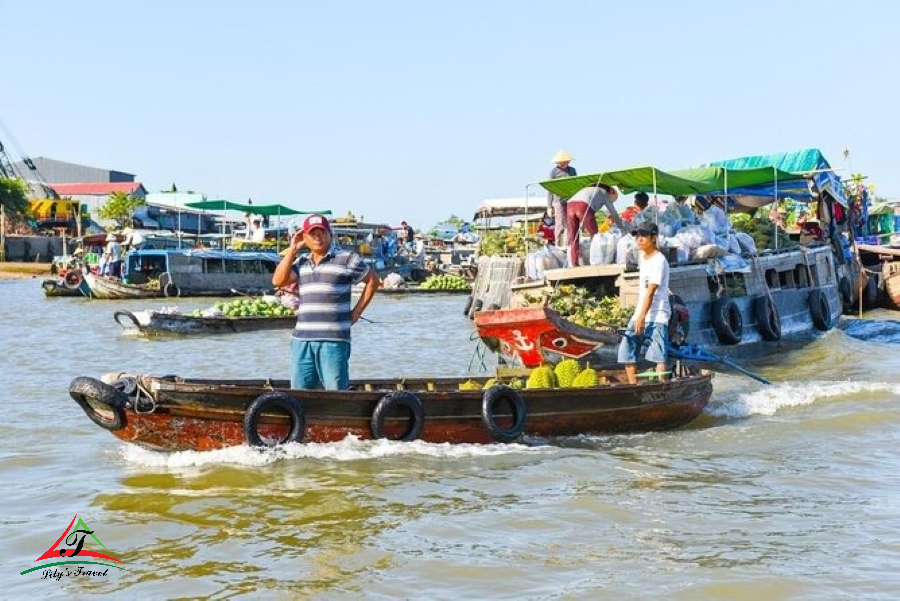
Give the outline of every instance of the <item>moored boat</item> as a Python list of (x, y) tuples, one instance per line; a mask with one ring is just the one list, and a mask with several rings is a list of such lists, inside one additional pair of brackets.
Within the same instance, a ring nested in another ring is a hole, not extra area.
[[(209, 450), (238, 445), (267, 446), (289, 442), (333, 442), (352, 435), (362, 439), (421, 440), (433, 443), (478, 443), (513, 442), (526, 437), (550, 438), (559, 436), (663, 430), (680, 427), (695, 419), (711, 399), (711, 373), (686, 369), (671, 380), (626, 384), (623, 371), (597, 371), (601, 385), (585, 388), (541, 388), (519, 389), (500, 383), (481, 389), (487, 379), (439, 378), (412, 378), (353, 381), (348, 391), (290, 390), (289, 382), (269, 379), (223, 380), (113, 373), (100, 378), (78, 377), (69, 385), (69, 394), (93, 422), (124, 441), (161, 451)], [(465, 389), (465, 383), (479, 386)]]
[(275, 252), (237, 251), (206, 249), (142, 249), (127, 253), (123, 279), (85, 275), (93, 297), (103, 299), (149, 298), (191, 296), (226, 296), (238, 293), (253, 294), (272, 290), (272, 275), (281, 258)]
[(177, 335), (193, 335), (204, 334), (209, 335), (269, 330), (291, 330), (297, 321), (295, 316), (272, 317), (252, 316), (247, 317), (209, 316), (198, 316), (162, 311), (149, 310), (133, 312), (125, 310), (114, 311), (114, 319), (128, 335), (142, 335), (147, 336), (172, 334)]
[[(669, 290), (678, 311), (673, 313), (673, 328), (681, 327), (680, 343), (699, 346), (726, 357), (762, 356), (812, 339), (835, 326), (843, 310), (852, 304), (857, 270), (847, 258), (846, 242), (836, 223), (829, 224), (830, 239), (800, 245), (788, 240), (774, 248), (745, 248), (733, 234), (724, 205), (731, 213), (754, 212), (786, 196), (820, 203), (820, 213), (831, 215), (847, 204), (840, 186), (834, 183), (828, 164), (817, 150), (762, 157), (733, 166), (731, 161), (712, 167), (666, 172), (648, 166), (540, 182), (548, 191), (567, 197), (598, 180), (631, 193), (637, 191), (682, 197), (703, 196), (706, 211), (718, 211), (716, 237), (702, 239), (703, 254), (679, 256), (683, 248), (676, 246), (661, 248), (669, 261)], [(506, 289), (498, 285), (488, 265), (478, 271), (489, 285), (476, 281), (474, 294), (465, 312), (474, 318), (481, 337), (499, 339), (501, 352), (532, 366), (552, 359), (553, 344), (540, 343), (542, 336), (552, 341), (562, 318), (529, 313), (517, 322), (516, 311), (547, 305), (550, 296), (563, 285), (575, 285), (589, 292), (594, 299), (614, 298), (622, 308), (636, 305), (639, 273), (635, 261), (618, 261), (544, 270), (536, 280), (522, 284), (509, 283)], [(661, 222), (671, 238), (676, 239), (673, 223), (687, 230), (687, 220), (666, 222), (658, 207), (649, 216)], [(587, 337), (587, 342), (608, 359), (615, 354), (616, 344)], [(763, 240), (782, 240), (778, 225), (773, 221)], [(793, 168), (803, 172), (781, 170), (784, 163)], [(510, 269), (501, 263), (497, 271)], [(684, 214), (677, 205), (675, 216)], [(540, 355), (530, 349), (541, 348)]]

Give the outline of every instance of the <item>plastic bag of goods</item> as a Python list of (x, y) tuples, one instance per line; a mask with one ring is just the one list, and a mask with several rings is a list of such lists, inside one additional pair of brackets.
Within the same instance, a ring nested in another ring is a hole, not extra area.
[(630, 235), (624, 235), (617, 241), (616, 254), (616, 263), (624, 265), (627, 264), (637, 264), (638, 260), (637, 250), (634, 237)]
[(595, 235), (591, 241), (589, 260), (591, 265), (611, 264), (615, 261), (616, 255), (616, 245), (619, 237), (611, 231), (606, 233), (599, 233)]
[(383, 285), (385, 289), (395, 290), (400, 289), (405, 287), (406, 283), (404, 278), (400, 275), (394, 272), (392, 272), (385, 277), (383, 281)]

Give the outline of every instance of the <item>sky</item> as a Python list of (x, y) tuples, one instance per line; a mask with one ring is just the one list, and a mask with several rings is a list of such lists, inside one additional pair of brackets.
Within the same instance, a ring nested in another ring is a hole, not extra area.
[(4, 55), (0, 93), (0, 139), (13, 159), (39, 156), (134, 174), (150, 192), (179, 188), (239, 202), (280, 203), (302, 210), (325, 209), (394, 225), (403, 220), (422, 230), (453, 216), (470, 219), (482, 199), (541, 195), (531, 184), (547, 178), (554, 153), (563, 148), (576, 157), (572, 165), (582, 174), (647, 165), (672, 170), (739, 156), (819, 148), (842, 175), (864, 173), (880, 197), (900, 198), (900, 170), (897, 166), (900, 35), (900, 3), (889, 1), (700, 1), (558, 2), (469, 0), (231, 1), (0, 0), (0, 42)]

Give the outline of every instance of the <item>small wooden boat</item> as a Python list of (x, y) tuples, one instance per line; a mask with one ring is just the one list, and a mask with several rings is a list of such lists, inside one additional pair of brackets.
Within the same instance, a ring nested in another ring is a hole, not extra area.
[(84, 295), (82, 287), (87, 285), (82, 282), (73, 287), (68, 285), (63, 278), (58, 277), (56, 278), (50, 278), (43, 280), (41, 285), (46, 297), (67, 297), (74, 296), (79, 297)]
[[(113, 373), (100, 378), (76, 377), (69, 386), (69, 394), (93, 422), (124, 441), (161, 451), (209, 450), (238, 445), (271, 446), (288, 442), (333, 442), (351, 435), (362, 439), (421, 440), (433, 443), (475, 443), (514, 442), (524, 436), (550, 438), (570, 435), (654, 431), (679, 427), (699, 416), (712, 395), (711, 373), (686, 369), (672, 380), (626, 384), (622, 370), (597, 371), (601, 385), (587, 388), (521, 389), (495, 383), (481, 390), (487, 379), (435, 378), (388, 379), (353, 381), (349, 391), (291, 390), (286, 380), (220, 380)], [(465, 380), (471, 388), (460, 389)]]
[(84, 278), (90, 290), (89, 297), (100, 299), (140, 299), (159, 298), (164, 296), (163, 291), (158, 285), (127, 284), (118, 279), (94, 274), (85, 274)]
[(148, 336), (173, 334), (180, 335), (190, 335), (205, 334), (209, 335), (268, 330), (291, 330), (296, 322), (296, 316), (278, 317), (230, 317), (220, 316), (210, 317), (196, 316), (150, 310), (134, 312), (119, 310), (114, 313), (114, 319), (129, 335), (144, 335)]

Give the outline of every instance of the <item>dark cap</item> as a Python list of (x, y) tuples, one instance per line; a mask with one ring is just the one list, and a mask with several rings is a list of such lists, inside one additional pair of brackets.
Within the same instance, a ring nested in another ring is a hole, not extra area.
[(650, 222), (648, 223), (646, 222), (641, 224), (632, 232), (634, 236), (658, 236), (659, 232), (658, 227), (655, 223)]

